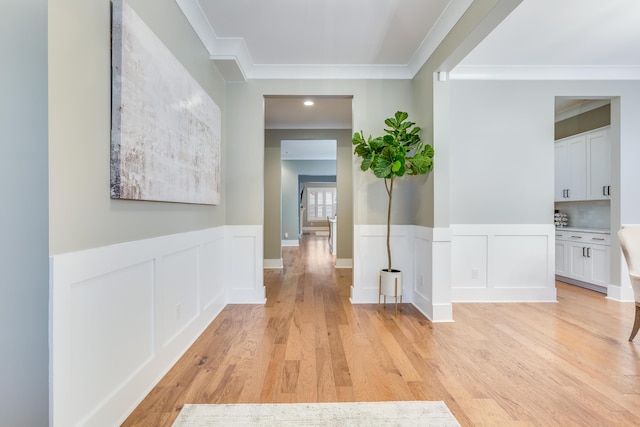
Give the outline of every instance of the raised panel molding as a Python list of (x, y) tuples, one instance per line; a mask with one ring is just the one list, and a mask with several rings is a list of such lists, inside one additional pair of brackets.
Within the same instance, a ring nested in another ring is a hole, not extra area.
[[(409, 225), (396, 225), (391, 228), (393, 267), (403, 271), (403, 302), (412, 304), (433, 322), (444, 322), (452, 320), (452, 312), (450, 282), (451, 278), (450, 267), (450, 243), (451, 235), (448, 228), (433, 228)], [(387, 265), (386, 250), (386, 225), (354, 225), (354, 251), (353, 272), (354, 280), (351, 292), (351, 303), (378, 303), (378, 281), (379, 271)]]
[(550, 224), (465, 224), (452, 226), (452, 264), (453, 268), (452, 297), (453, 302), (540, 302), (556, 301), (554, 261), (555, 257), (555, 227)]
[(227, 303), (256, 304), (264, 304), (266, 300), (266, 293), (263, 280), (263, 228), (260, 224), (253, 226), (226, 226), (228, 243), (227, 259), (228, 271), (226, 290)]
[[(353, 271), (353, 283), (351, 291), (351, 303), (377, 303), (378, 299), (379, 271), (387, 267), (386, 236), (386, 225), (354, 225), (354, 248)], [(413, 226), (407, 225), (392, 225), (391, 230), (392, 261), (393, 268), (401, 270), (403, 274), (403, 302), (411, 302), (413, 291), (413, 258), (412, 254), (413, 240)]]
[[(50, 286), (51, 398), (52, 426), (101, 425), (120, 425), (129, 414), (229, 302), (253, 303), (265, 301), (262, 279), (262, 226), (223, 227), (214, 228), (129, 242), (50, 257)], [(241, 270), (241, 281), (232, 281)]]

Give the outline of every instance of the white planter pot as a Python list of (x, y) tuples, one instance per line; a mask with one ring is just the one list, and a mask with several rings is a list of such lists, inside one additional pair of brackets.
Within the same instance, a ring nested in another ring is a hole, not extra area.
[(401, 271), (392, 269), (391, 271), (381, 270), (379, 281), (379, 285), (378, 306), (380, 303), (380, 296), (383, 294), (385, 306), (387, 296), (392, 296), (395, 300), (395, 310), (397, 315), (398, 309), (398, 299), (402, 304), (402, 275)]
[(390, 271), (383, 269), (380, 273), (380, 286), (379, 291), (380, 295), (386, 296), (401, 297), (402, 295), (402, 272), (398, 270), (393, 269)]

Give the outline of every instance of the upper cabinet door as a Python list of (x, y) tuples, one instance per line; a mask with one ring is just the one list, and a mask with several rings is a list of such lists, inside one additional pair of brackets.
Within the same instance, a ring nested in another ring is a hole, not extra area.
[(587, 195), (587, 151), (586, 140), (584, 136), (567, 139), (567, 142), (569, 154), (569, 190), (567, 200), (585, 200)]
[(554, 201), (606, 200), (610, 198), (611, 190), (611, 151), (608, 126), (597, 130), (558, 140), (555, 144), (555, 176)]
[(555, 143), (555, 171), (554, 194), (555, 201), (566, 201), (567, 193), (567, 189), (569, 185), (569, 153), (567, 145), (561, 142)]
[(578, 136), (562, 140), (555, 143), (555, 174), (554, 197), (555, 201), (560, 201), (583, 200), (586, 198), (586, 176), (587, 158), (586, 141), (584, 136)]
[(587, 143), (589, 154), (588, 199), (593, 200), (610, 199), (611, 189), (611, 167), (609, 129), (603, 129), (587, 135)]

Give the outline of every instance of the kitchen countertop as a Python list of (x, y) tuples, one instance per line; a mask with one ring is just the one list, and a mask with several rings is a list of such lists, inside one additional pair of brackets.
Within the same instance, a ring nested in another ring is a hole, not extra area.
[(611, 234), (610, 230), (608, 229), (591, 228), (575, 227), (556, 227), (556, 231), (564, 231), (585, 232), (603, 234)]

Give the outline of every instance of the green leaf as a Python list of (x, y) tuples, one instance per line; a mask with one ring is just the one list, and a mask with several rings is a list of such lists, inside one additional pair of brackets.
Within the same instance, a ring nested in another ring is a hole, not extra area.
[(355, 147), (354, 152), (356, 154), (360, 157), (364, 158), (372, 156), (371, 155), (372, 151), (370, 147), (364, 144), (360, 144)]
[(427, 144), (420, 149), (413, 157), (406, 159), (410, 164), (410, 174), (413, 175), (424, 174), (433, 169), (433, 159), (434, 151), (431, 145)]
[(397, 123), (399, 123), (407, 119), (408, 117), (408, 113), (399, 111), (398, 110), (395, 114), (395, 118)]
[(352, 144), (355, 145), (361, 144), (365, 143), (365, 141), (361, 130), (361, 133), (354, 133), (352, 140)]
[(384, 142), (382, 137), (378, 137), (373, 139), (369, 138), (369, 146), (373, 152), (380, 152), (384, 146)]
[(364, 171), (365, 171), (370, 168), (373, 161), (373, 157), (371, 156), (364, 158), (363, 159), (361, 166), (361, 170)]
[(392, 174), (392, 164), (385, 157), (380, 156), (376, 158), (375, 163), (372, 168), (375, 176), (379, 178), (390, 178)]

